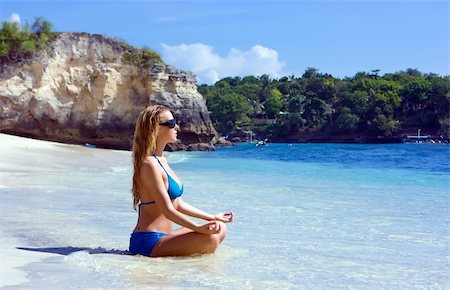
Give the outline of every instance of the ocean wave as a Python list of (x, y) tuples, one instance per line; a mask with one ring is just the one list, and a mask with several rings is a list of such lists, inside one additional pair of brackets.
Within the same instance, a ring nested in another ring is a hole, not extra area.
[(188, 162), (191, 158), (188, 154), (176, 152), (174, 153), (169, 154), (165, 157), (167, 158), (169, 163), (172, 164), (183, 163)]
[(110, 168), (111, 171), (117, 173), (131, 171), (132, 169), (132, 167), (130, 166), (114, 166)]

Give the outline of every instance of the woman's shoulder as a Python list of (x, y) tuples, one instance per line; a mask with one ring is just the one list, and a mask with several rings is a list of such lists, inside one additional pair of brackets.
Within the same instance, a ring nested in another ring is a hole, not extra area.
[(157, 162), (153, 157), (150, 156), (146, 158), (143, 161), (141, 168), (142, 171), (146, 171), (157, 172), (159, 171), (158, 165), (159, 166)]

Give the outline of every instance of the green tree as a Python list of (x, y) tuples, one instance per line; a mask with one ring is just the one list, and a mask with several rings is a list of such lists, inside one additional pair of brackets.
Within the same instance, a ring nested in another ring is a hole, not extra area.
[(215, 102), (219, 101), (221, 97), (231, 93), (233, 92), (232, 88), (229, 84), (228, 82), (221, 80), (217, 82), (216, 83), (216, 84), (208, 90), (208, 92), (206, 96), (208, 106), (214, 106)]
[(439, 132), (439, 133), (447, 138), (449, 138), (450, 136), (450, 118), (443, 118), (439, 120), (440, 125)]
[(31, 28), (32, 32), (39, 36), (39, 35), (44, 34), (49, 35), (52, 31), (52, 24), (48, 21), (42, 17), (37, 17)]
[(272, 89), (266, 100), (265, 105), (264, 103), (266, 113), (269, 118), (276, 118), (283, 107), (282, 96), (281, 92), (277, 89)]
[(10, 61), (16, 61), (20, 56), (21, 51), (20, 50), (21, 45), (20, 32), (20, 25), (16, 22), (9, 22), (5, 21), (2, 26), (2, 30), (0, 32), (0, 41), (2, 44), (1, 49), (2, 55)]
[(302, 74), (302, 78), (309, 79), (315, 78), (319, 77), (319, 74), (318, 69), (310, 67), (308, 67), (305, 71), (303, 75)]
[(264, 74), (259, 77), (259, 81), (261, 85), (261, 89), (259, 93), (259, 101), (260, 103), (264, 103), (269, 95), (271, 90), (271, 80), (269, 76), (270, 75)]
[(232, 132), (236, 127), (245, 123), (250, 122), (246, 114), (249, 110), (250, 106), (247, 100), (243, 96), (236, 93), (227, 93), (217, 98), (216, 101), (211, 104), (210, 109), (212, 113), (214, 125), (219, 132), (223, 134), (228, 134)]
[(327, 104), (322, 99), (318, 98), (314, 93), (308, 92), (306, 98), (304, 107), (304, 111), (302, 117), (306, 120), (307, 126), (311, 129), (315, 130), (319, 129), (326, 123), (327, 117)]
[(235, 87), (235, 91), (240, 94), (244, 96), (248, 99), (252, 101), (259, 101), (258, 98), (258, 93), (261, 89), (260, 85), (258, 83), (254, 83), (248, 82), (243, 81), (243, 82)]
[(348, 108), (353, 112), (354, 112), (358, 115), (363, 115), (367, 112), (369, 104), (369, 96), (367, 92), (365, 91), (360, 90), (356, 90), (352, 92), (347, 92), (342, 95), (339, 101), (339, 106)]
[(289, 99), (288, 105), (287, 107), (290, 114), (294, 113), (303, 114), (304, 110), (305, 103), (306, 97), (302, 95), (295, 95)]
[(358, 116), (357, 115), (352, 113), (351, 109), (347, 107), (343, 107), (337, 112), (337, 116), (335, 120), (335, 125), (337, 128), (337, 132), (340, 133), (346, 133), (354, 131), (356, 129), (358, 124), (360, 120)]
[(379, 112), (378, 113), (368, 124), (369, 124), (368, 128), (370, 133), (374, 134), (372, 135), (390, 136), (395, 132), (396, 132), (400, 124), (400, 122), (391, 118), (387, 117), (383, 114), (383, 113)]
[(36, 52), (40, 49), (47, 48), (53, 34), (51, 31), (52, 24), (43, 18), (37, 18), (33, 24), (31, 30), (28, 24), (27, 24), (22, 27), (16, 22), (9, 22), (7, 21), (3, 22), (0, 32), (0, 63), (11, 62), (19, 62), (31, 57)]
[(439, 127), (439, 131), (444, 134), (448, 136), (449, 126), (448, 128), (449, 123), (450, 107), (450, 77), (442, 78), (435, 76), (428, 76), (431, 83), (431, 90), (430, 95), (427, 101), (427, 105), (426, 109), (429, 113), (428, 124), (434, 124)]

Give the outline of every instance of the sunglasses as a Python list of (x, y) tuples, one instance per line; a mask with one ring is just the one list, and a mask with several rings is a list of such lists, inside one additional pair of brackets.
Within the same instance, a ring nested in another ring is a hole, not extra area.
[(170, 128), (175, 128), (177, 124), (176, 119), (172, 119), (167, 121), (163, 123), (158, 124), (161, 126), (166, 126)]

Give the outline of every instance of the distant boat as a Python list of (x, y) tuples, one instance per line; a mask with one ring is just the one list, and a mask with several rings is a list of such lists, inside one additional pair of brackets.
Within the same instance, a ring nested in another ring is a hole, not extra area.
[(266, 145), (266, 142), (262, 140), (256, 142), (256, 146), (262, 146)]
[(255, 145), (256, 143), (256, 146), (265, 146), (269, 141), (269, 140), (267, 137), (266, 139), (257, 141), (256, 141)]
[(403, 139), (403, 143), (437, 143), (428, 135), (421, 135), (420, 132), (422, 130), (418, 129), (418, 131), (417, 135), (408, 135)]

